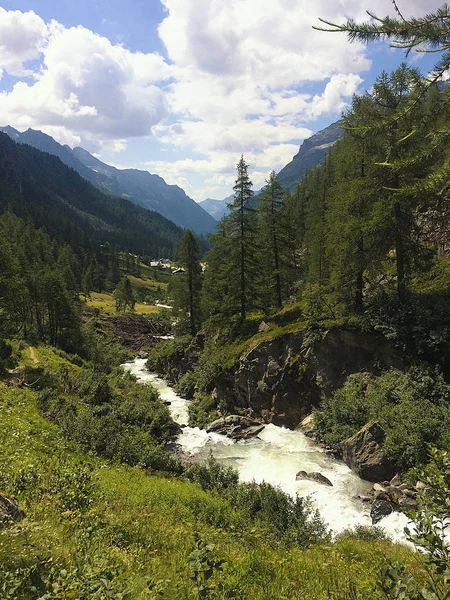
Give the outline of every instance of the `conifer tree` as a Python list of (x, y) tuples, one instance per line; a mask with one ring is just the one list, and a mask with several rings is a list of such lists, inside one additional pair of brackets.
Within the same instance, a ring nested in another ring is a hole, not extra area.
[(252, 202), (253, 196), (252, 183), (248, 174), (248, 166), (245, 162), (242, 155), (237, 167), (237, 177), (234, 187), (234, 200), (228, 204), (229, 214), (225, 220), (228, 235), (231, 243), (231, 256), (233, 272), (237, 275), (237, 282), (230, 282), (230, 294), (235, 295), (239, 308), (241, 319), (245, 320), (248, 309), (255, 304), (255, 281), (256, 277), (255, 244), (256, 238), (255, 209)]
[(125, 312), (128, 306), (132, 312), (136, 302), (132, 286), (129, 277), (124, 276), (114, 291), (113, 295), (115, 300), (116, 308), (116, 312)]
[(172, 284), (174, 297), (174, 310), (179, 310), (180, 316), (181, 326), (187, 328), (192, 336), (196, 335), (201, 323), (201, 308), (202, 268), (200, 262), (200, 251), (198, 243), (194, 235), (191, 230), (186, 230), (180, 243), (178, 254), (178, 259), (180, 264), (184, 269), (184, 273), (174, 276)]
[(283, 277), (287, 268), (286, 254), (287, 244), (287, 230), (284, 210), (284, 191), (282, 186), (279, 182), (276, 173), (272, 171), (261, 194), (258, 198), (258, 229), (259, 245), (261, 249), (259, 265), (260, 265), (262, 290), (261, 295), (264, 307), (282, 307), (283, 293)]

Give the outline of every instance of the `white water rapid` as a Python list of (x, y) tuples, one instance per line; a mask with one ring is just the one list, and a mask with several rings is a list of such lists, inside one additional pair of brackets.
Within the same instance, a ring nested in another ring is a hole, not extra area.
[[(371, 521), (368, 508), (356, 496), (367, 494), (372, 485), (361, 479), (348, 468), (343, 462), (327, 456), (320, 448), (300, 431), (293, 431), (270, 424), (254, 439), (235, 442), (225, 436), (186, 426), (176, 441), (180, 445), (183, 452), (201, 459), (206, 459), (211, 451), (216, 459), (225, 464), (231, 465), (237, 470), (242, 481), (265, 481), (279, 487), (291, 495), (311, 496), (314, 505), (319, 511), (323, 519), (335, 534), (358, 525), (371, 526)], [(188, 401), (179, 397), (167, 383), (156, 375), (147, 371), (145, 367), (146, 359), (136, 359), (132, 362), (122, 365), (124, 369), (135, 375), (138, 381), (152, 386), (158, 391), (162, 400), (168, 403), (173, 418), (179, 425), (188, 425)], [(393, 513), (382, 520), (379, 525), (394, 541), (405, 541), (403, 529), (407, 523), (406, 517), (399, 513)], [(311, 481), (296, 481), (296, 473), (301, 470), (322, 473), (332, 482), (333, 488)]]

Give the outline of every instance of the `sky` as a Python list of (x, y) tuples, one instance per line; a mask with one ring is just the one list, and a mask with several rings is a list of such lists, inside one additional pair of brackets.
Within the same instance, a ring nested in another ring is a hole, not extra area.
[[(382, 70), (391, 71), (405, 59), (404, 54), (381, 43), (367, 46), (349, 43), (345, 35), (314, 31), (319, 16), (340, 24), (348, 17), (364, 21), (367, 9), (379, 16), (394, 14), (390, 0), (175, 0), (0, 0), (0, 125), (10, 125), (21, 131), (38, 128), (68, 146), (82, 146), (100, 159), (119, 168), (140, 168), (160, 175), (170, 184), (178, 184), (197, 202), (209, 197), (221, 199), (231, 194), (239, 158), (243, 153), (255, 189), (260, 189), (271, 170), (279, 171), (296, 153), (303, 140), (338, 119), (351, 102), (352, 94), (368, 91)], [(434, 0), (396, 0), (404, 16), (422, 15), (442, 5)], [(436, 55), (412, 54), (407, 61), (426, 73)]]

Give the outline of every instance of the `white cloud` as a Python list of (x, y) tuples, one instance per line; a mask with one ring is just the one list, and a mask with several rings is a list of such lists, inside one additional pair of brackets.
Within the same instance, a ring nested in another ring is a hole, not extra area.
[(32, 11), (24, 13), (20, 11), (7, 11), (0, 6), (0, 72), (5, 71), (13, 75), (31, 75), (30, 71), (26, 69), (24, 65), (27, 61), (38, 58), (43, 49), (49, 30), (44, 21)]
[[(123, 150), (129, 137), (157, 136), (162, 151), (173, 148), (186, 154), (187, 159), (174, 161), (153, 160), (148, 167), (198, 198), (231, 187), (235, 176), (235, 164), (242, 152), (251, 166), (255, 187), (260, 187), (271, 168), (278, 170), (292, 158), (303, 139), (313, 133), (315, 121), (321, 117), (337, 118), (360, 87), (364, 73), (371, 65), (366, 48), (359, 44), (349, 44), (345, 35), (319, 32), (312, 29), (320, 16), (341, 23), (347, 18), (366, 19), (366, 7), (381, 16), (393, 11), (391, 0), (374, 0), (366, 5), (359, 0), (218, 0), (161, 0), (167, 11), (158, 33), (166, 47), (170, 63), (158, 54), (134, 52), (83, 27), (67, 28), (54, 21), (46, 23), (34, 12), (6, 11), (0, 7), (0, 80), (3, 72), (18, 76), (31, 76), (33, 80), (18, 81), (11, 91), (0, 93), (0, 112), (3, 121), (21, 129), (29, 127), (42, 129), (63, 143), (82, 145), (101, 154), (102, 149)], [(398, 0), (405, 14), (422, 14), (440, 6), (440, 0)], [(206, 157), (201, 160), (189, 159), (190, 152)]]
[[(150, 135), (153, 127), (168, 115), (168, 107), (164, 91), (155, 84), (171, 76), (171, 67), (157, 54), (132, 53), (120, 45), (114, 45), (108, 40), (82, 27), (65, 28), (54, 23), (51, 28), (41, 32), (46, 38), (39, 41), (43, 57), (42, 65), (34, 74), (36, 80), (32, 83), (18, 82), (11, 91), (0, 94), (0, 112), (4, 121), (19, 127), (38, 127), (62, 141), (73, 136), (88, 144), (90, 140), (123, 140), (130, 137)], [(18, 61), (26, 54), (17, 53)]]

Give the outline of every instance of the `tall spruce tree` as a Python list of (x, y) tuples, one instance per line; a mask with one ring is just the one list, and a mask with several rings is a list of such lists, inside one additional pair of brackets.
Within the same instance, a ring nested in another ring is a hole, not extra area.
[(241, 319), (245, 320), (248, 309), (255, 305), (256, 258), (256, 250), (255, 246), (256, 240), (256, 210), (253, 205), (253, 196), (252, 183), (248, 174), (248, 166), (245, 162), (242, 155), (237, 165), (237, 177), (234, 187), (234, 200), (228, 204), (229, 212), (224, 221), (227, 243), (229, 243), (230, 275), (232, 279), (229, 283), (228, 292), (231, 303), (240, 314)]

